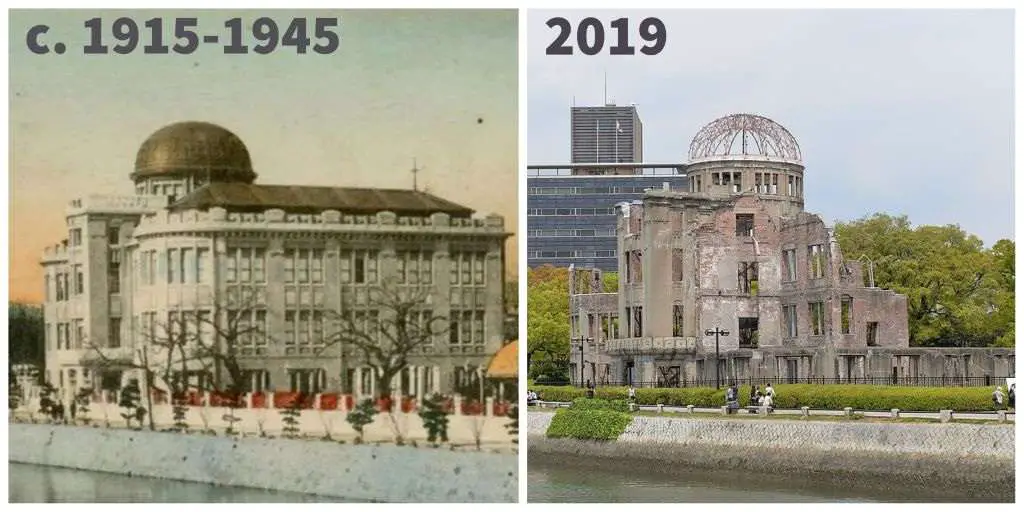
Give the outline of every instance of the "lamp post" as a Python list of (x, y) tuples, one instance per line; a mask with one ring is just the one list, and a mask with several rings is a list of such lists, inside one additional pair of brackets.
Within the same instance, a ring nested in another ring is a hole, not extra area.
[(585, 342), (594, 340), (591, 338), (580, 337), (576, 339), (580, 342), (580, 386), (585, 388)]
[(716, 389), (720, 389), (719, 348), (719, 336), (728, 336), (730, 331), (715, 327), (713, 330), (709, 329), (705, 330), (705, 336), (715, 336), (715, 342), (716, 384)]

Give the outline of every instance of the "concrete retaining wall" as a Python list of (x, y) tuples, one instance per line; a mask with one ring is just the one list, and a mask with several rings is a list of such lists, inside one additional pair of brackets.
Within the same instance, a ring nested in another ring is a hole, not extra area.
[(131, 430), (9, 423), (9, 461), (204, 483), (324, 495), (356, 500), (392, 502), (518, 502), (517, 455), (498, 454), (400, 446), (343, 445), (338, 443), (281, 439), (231, 438)]
[(553, 413), (529, 412), (527, 429), (529, 451), (543, 453), (571, 453), (578, 456), (641, 459), (659, 463), (650, 466), (669, 471), (675, 466), (766, 472), (806, 473), (905, 479), (937, 485), (986, 486), (990, 485), (1014, 486), (1014, 430), (1012, 425), (934, 424), (768, 420), (689, 419), (641, 416), (636, 417), (617, 441), (604, 443), (566, 439), (548, 439), (545, 434)]

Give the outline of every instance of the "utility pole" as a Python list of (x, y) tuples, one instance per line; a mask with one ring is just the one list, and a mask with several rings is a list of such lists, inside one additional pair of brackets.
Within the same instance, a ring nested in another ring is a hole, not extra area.
[(719, 336), (728, 336), (730, 331), (715, 327), (713, 330), (709, 329), (705, 330), (705, 336), (715, 336), (715, 351), (716, 389), (720, 389), (721, 380), (720, 382), (719, 347)]
[(413, 167), (411, 170), (413, 177), (413, 190), (416, 191), (418, 190), (417, 175), (420, 172), (425, 169), (417, 166), (417, 161), (415, 157), (413, 159)]

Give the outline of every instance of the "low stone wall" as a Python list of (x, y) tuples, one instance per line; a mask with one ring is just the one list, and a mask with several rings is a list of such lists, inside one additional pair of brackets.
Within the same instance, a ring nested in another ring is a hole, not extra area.
[(444, 449), (342, 444), (329, 442), (280, 439), (232, 438), (132, 430), (9, 423), (9, 461), (203, 483), (323, 495), (362, 501), (402, 502), (518, 502), (517, 455), (479, 452), (456, 452)]
[[(458, 444), (475, 444), (477, 436), (489, 448), (510, 448), (515, 437), (509, 434), (507, 425), (511, 420), (502, 416), (449, 414), (448, 436), (451, 442)], [(422, 442), (428, 437), (418, 413), (385, 412), (376, 414), (374, 422), (364, 428), (365, 438), (368, 442), (389, 441), (394, 440), (396, 428), (404, 439)], [(302, 434), (319, 437), (329, 434), (336, 439), (355, 439), (356, 433), (346, 419), (347, 411), (333, 410), (304, 409), (300, 411), (297, 427)], [(234, 430), (255, 436), (262, 431), (268, 435), (279, 436), (284, 428), (281, 409), (253, 408), (234, 409), (234, 415), (238, 420), (234, 426)], [(223, 407), (190, 406), (187, 410), (185, 421), (192, 430), (212, 429), (222, 432), (230, 425), (224, 418), (233, 411)], [(123, 409), (112, 403), (95, 402), (90, 404), (88, 414), (79, 413), (77, 417), (80, 422), (87, 417), (91, 423), (102, 425), (108, 422), (115, 426), (126, 426), (121, 414)], [(162, 404), (153, 406), (154, 422), (157, 429), (171, 428), (174, 423), (172, 405)], [(38, 411), (38, 406), (25, 406), (15, 412), (15, 416), (25, 421), (31, 416), (30, 411)], [(44, 421), (43, 415), (36, 413), (35, 417), (38, 422)]]
[(545, 434), (553, 413), (530, 411), (528, 415), (527, 433), (529, 450), (535, 453), (570, 453), (578, 456), (639, 459), (658, 463), (649, 466), (667, 472), (675, 466), (748, 471), (758, 473), (786, 472), (848, 477), (891, 478), (942, 485), (976, 487), (993, 486), (1014, 487), (1014, 430), (1012, 425), (929, 424), (792, 420), (756, 420), (702, 419), (637, 416), (617, 441), (603, 443), (570, 439), (548, 439)]

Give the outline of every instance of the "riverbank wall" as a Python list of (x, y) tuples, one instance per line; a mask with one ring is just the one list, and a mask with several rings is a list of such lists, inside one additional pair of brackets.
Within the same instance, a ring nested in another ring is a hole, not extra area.
[(356, 445), (307, 440), (220, 437), (119, 429), (11, 423), (9, 427), (9, 461), (14, 462), (210, 484), (322, 495), (360, 501), (401, 502), (457, 502), (510, 503), (518, 501), (518, 464), (516, 455), (404, 446)]
[(1012, 425), (886, 423), (880, 422), (679, 418), (636, 416), (617, 441), (603, 442), (547, 437), (546, 432), (554, 413), (530, 411), (528, 415), (527, 430), (529, 453), (564, 454), (593, 459), (623, 459), (648, 461), (653, 471), (670, 472), (675, 468), (747, 471), (752, 475), (783, 472), (852, 479), (888, 479), (918, 484), (951, 485), (967, 489), (1014, 488), (1014, 429)]

